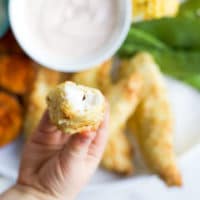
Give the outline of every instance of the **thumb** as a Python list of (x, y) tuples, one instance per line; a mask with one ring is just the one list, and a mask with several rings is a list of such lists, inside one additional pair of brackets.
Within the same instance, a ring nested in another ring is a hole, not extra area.
[(57, 127), (52, 124), (50, 120), (48, 111), (45, 111), (45, 112), (38, 126), (34, 132), (31, 138), (31, 142), (44, 145), (60, 145), (65, 144), (68, 140), (70, 136), (66, 134), (63, 134)]

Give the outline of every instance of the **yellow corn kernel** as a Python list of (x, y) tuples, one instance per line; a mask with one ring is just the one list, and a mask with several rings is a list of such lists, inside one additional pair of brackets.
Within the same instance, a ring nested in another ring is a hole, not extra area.
[(167, 16), (173, 16), (177, 13), (179, 6), (179, 1), (177, 0), (132, 0), (132, 7), (133, 21), (138, 21), (145, 20)]

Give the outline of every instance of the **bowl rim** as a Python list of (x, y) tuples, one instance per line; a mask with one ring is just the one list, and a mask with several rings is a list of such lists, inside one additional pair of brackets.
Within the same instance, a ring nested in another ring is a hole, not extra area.
[(99, 55), (95, 55), (92, 59), (84, 61), (73, 63), (67, 62), (67, 58), (65, 63), (60, 63), (56, 61), (56, 63), (54, 58), (54, 63), (49, 62), (49, 58), (45, 57), (40, 57), (36, 55), (30, 50), (31, 46), (30, 40), (28, 45), (27, 46), (27, 42), (24, 42), (22, 33), (19, 29), (20, 27), (16, 22), (15, 18), (15, 14), (20, 12), (13, 11), (16, 10), (16, 2), (20, 0), (10, 0), (9, 3), (9, 13), (11, 29), (15, 37), (21, 48), (25, 51), (27, 55), (39, 64), (47, 68), (58, 71), (65, 72), (76, 72), (85, 70), (93, 68), (98, 65), (102, 63), (112, 57), (117, 51), (125, 40), (131, 25), (131, 4), (130, 0), (118, 0), (123, 4), (124, 8), (121, 12), (122, 24), (121, 22), (121, 26), (119, 22), (119, 33), (114, 35), (116, 35), (116, 39), (113, 39), (111, 43), (104, 52)]

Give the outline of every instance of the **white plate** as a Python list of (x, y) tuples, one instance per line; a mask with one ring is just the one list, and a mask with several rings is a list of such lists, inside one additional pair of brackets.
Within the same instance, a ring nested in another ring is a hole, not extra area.
[[(181, 164), (182, 157), (198, 147), (200, 140), (200, 127), (199, 123), (200, 115), (200, 93), (185, 85), (177, 81), (167, 78), (166, 80), (169, 91), (169, 95), (176, 121), (175, 130), (175, 147), (177, 155)], [(154, 176), (148, 175), (144, 173), (138, 173), (133, 177), (126, 179), (124, 179), (102, 170), (99, 170), (93, 178), (90, 184), (86, 190), (94, 193), (99, 190), (103, 190), (109, 192), (111, 188), (118, 188), (124, 189), (124, 187), (131, 190), (131, 186), (134, 188), (145, 186), (146, 190), (149, 186), (148, 183), (152, 183), (152, 187), (156, 190), (156, 188), (162, 188), (161, 192), (168, 190), (160, 180)], [(19, 163), (22, 145), (22, 141), (20, 138), (18, 141), (0, 150), (0, 174), (1, 174), (13, 180), (17, 177), (18, 165)], [(120, 195), (128, 195), (126, 192)], [(185, 166), (180, 165), (182, 169)], [(84, 194), (88, 194), (87, 192)]]

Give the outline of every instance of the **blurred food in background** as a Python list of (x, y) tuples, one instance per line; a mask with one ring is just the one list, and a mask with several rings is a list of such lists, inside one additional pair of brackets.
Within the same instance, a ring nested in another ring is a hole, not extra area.
[(102, 162), (102, 166), (109, 170), (114, 171), (119, 174), (125, 175), (129, 175), (133, 173), (134, 166), (132, 160), (133, 156), (132, 147), (130, 143), (126, 137), (125, 132), (127, 122), (131, 115), (134, 113), (140, 99), (140, 95), (142, 86), (142, 81), (140, 76), (134, 73), (127, 78), (118, 81), (117, 83), (112, 85), (109, 90), (105, 95), (110, 105), (110, 121), (108, 133), (109, 135), (108, 143), (103, 156)]
[[(159, 176), (170, 186), (180, 186), (182, 182), (181, 174), (176, 163), (176, 157), (173, 146), (173, 129), (174, 121), (163, 77), (165, 74), (189, 84), (195, 88), (200, 89), (200, 25), (199, 18), (200, 0), (189, 0), (180, 5), (178, 0), (132, 0), (133, 6), (133, 22), (126, 40), (114, 58), (111, 58), (93, 69), (73, 74), (65, 74), (49, 70), (35, 63), (25, 56), (16, 43), (10, 31), (0, 42), (0, 121), (5, 115), (14, 122), (9, 126), (6, 124), (0, 123), (0, 146), (13, 141), (21, 131), (22, 123), (24, 128), (24, 135), (27, 137), (32, 134), (40, 119), (42, 114), (46, 108), (45, 98), (50, 88), (65, 80), (70, 80), (80, 84), (100, 89), (107, 98), (110, 104), (111, 119), (110, 123), (108, 143), (101, 164), (103, 168), (119, 175), (129, 176), (134, 173), (134, 152), (140, 152), (144, 160), (146, 165), (151, 172)], [(118, 74), (117, 79), (113, 82), (113, 65), (115, 70), (115, 74)], [(132, 140), (127, 134), (134, 136), (134, 140), (137, 145), (133, 145)], [(114, 64), (117, 59), (118, 67)], [(11, 102), (8, 107), (6, 102)], [(15, 113), (13, 116), (9, 113)]]
[(2, 91), (0, 91), (0, 147), (5, 145), (16, 139), (17, 137), (20, 133), (23, 121), (23, 110), (22, 105), (18, 102), (17, 97), (8, 94)]
[(131, 0), (132, 2), (132, 16), (133, 22), (138, 21), (145, 20), (149, 20), (155, 18), (159, 18), (169, 16), (173, 16), (178, 12), (179, 4), (179, 0)]
[(200, 32), (200, 23), (199, 19), (200, 1), (198, 0), (186, 0), (182, 5), (181, 3), (179, 10), (174, 17), (165, 17), (158, 19), (153, 19), (146, 21), (142, 21), (134, 23), (132, 25), (126, 40), (118, 52), (118, 56), (121, 58), (129, 58), (139, 52), (144, 51), (149, 52), (153, 56), (155, 60), (158, 64), (162, 72), (186, 83), (199, 90), (200, 90), (200, 42), (199, 38)]
[(1, 55), (0, 56), (0, 67), (1, 65), (0, 72), (0, 87), (10, 92), (20, 95), (26, 94), (31, 88), (31, 84), (32, 84), (35, 78), (35, 69), (31, 60), (23, 55), (11, 54), (3, 54)]
[[(0, 122), (0, 146), (12, 142), (20, 133), (25, 132), (28, 136), (32, 132), (37, 125), (46, 107), (45, 99), (49, 88), (56, 85), (62, 77), (59, 72), (56, 72), (40, 66), (25, 55), (21, 49), (18, 45), (11, 32), (9, 31), (0, 41), (0, 92), (8, 96), (6, 99), (9, 101), (5, 101), (5, 97), (1, 100), (4, 100), (0, 105), (1, 119), (3, 120), (3, 115), (8, 117), (4, 119), (10, 119), (10, 120), (0, 121), (2, 124)], [(21, 111), (16, 117), (15, 115), (17, 105)], [(8, 127), (13, 131), (9, 131), (4, 124), (8, 121)], [(5, 105), (10, 102), (12, 103), (10, 107), (5, 107), (4, 103)], [(15, 102), (16, 106), (12, 106), (14, 103), (11, 102)]]
[(27, 137), (31, 135), (38, 124), (47, 106), (46, 103), (46, 96), (50, 89), (61, 81), (61, 76), (59, 72), (56, 72), (40, 66), (37, 66), (36, 78), (35, 79), (32, 83), (30, 91), (26, 94), (24, 98), (25, 102), (25, 112), (24, 127), (23, 132), (24, 130), (24, 135)]
[(102, 64), (99, 65), (92, 69), (82, 72), (73, 74), (71, 80), (79, 84), (83, 84), (89, 87), (99, 88), (103, 91), (105, 92), (110, 88), (112, 80), (111, 79), (111, 75), (110, 77), (112, 66), (113, 66), (113, 62), (112, 57), (110, 60), (106, 61)]
[(142, 88), (141, 99), (138, 106), (137, 106), (136, 110), (130, 118), (128, 124), (128, 128), (130, 132), (134, 135), (137, 141), (144, 160), (150, 169), (156, 173), (160, 174), (160, 177), (164, 179), (168, 185), (175, 185), (180, 186), (182, 183), (180, 172), (177, 168), (174, 150), (173, 145), (173, 125), (174, 127), (173, 117), (164, 80), (158, 66), (156, 64), (153, 59), (149, 54), (145, 53), (139, 53), (130, 60), (123, 61), (121, 65), (120, 72), (121, 77), (127, 77), (131, 74), (138, 74), (142, 79), (143, 83)]

